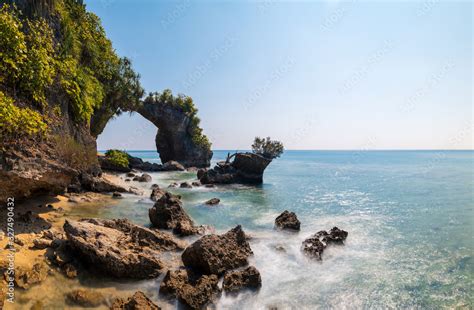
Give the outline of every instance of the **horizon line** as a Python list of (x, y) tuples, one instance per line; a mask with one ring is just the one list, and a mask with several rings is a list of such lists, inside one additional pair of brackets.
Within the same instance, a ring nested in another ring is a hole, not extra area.
[[(383, 151), (474, 151), (474, 149), (285, 149), (285, 151), (355, 151), (362, 152)], [(121, 150), (136, 152), (140, 151), (151, 152), (159, 152), (156, 150), (150, 149), (119, 149)], [(250, 149), (213, 149), (210, 151), (250, 151)], [(109, 148), (107, 149), (102, 149), (97, 151), (106, 151), (112, 149), (118, 149), (120, 148)]]

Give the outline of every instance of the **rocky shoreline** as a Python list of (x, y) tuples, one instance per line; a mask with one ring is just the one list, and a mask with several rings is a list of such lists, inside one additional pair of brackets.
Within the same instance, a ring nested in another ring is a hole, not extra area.
[[(66, 214), (80, 204), (114, 204), (118, 201), (115, 194), (74, 193), (57, 197), (55, 202), (34, 207), (30, 204), (24, 213), (17, 213), (17, 222), (25, 227), (15, 241), (15, 249), (25, 257), (17, 266), (15, 281), (17, 287), (27, 290), (57, 273), (67, 278), (87, 277), (88, 271), (95, 270), (96, 275), (118, 279), (150, 279), (164, 277), (157, 288), (163, 301), (177, 300), (190, 309), (202, 309), (216, 302), (222, 294), (237, 294), (243, 290), (257, 291), (266, 282), (258, 270), (249, 264), (249, 259), (253, 254), (249, 239), (240, 225), (222, 234), (216, 234), (212, 228), (207, 226), (196, 226), (195, 222), (184, 210), (180, 196), (153, 185), (149, 199), (155, 202), (149, 210), (150, 228), (135, 225), (126, 219), (107, 219), (94, 218), (70, 219)], [(64, 295), (66, 304), (83, 307), (105, 306), (111, 309), (134, 309), (140, 305), (149, 309), (161, 309), (158, 305), (142, 292), (138, 291), (126, 298), (90, 289), (75, 289)], [(324, 249), (331, 244), (343, 244), (348, 233), (335, 227), (328, 232), (320, 231), (303, 241), (300, 250), (310, 258), (321, 260)], [(285, 210), (275, 221), (275, 229), (288, 230), (297, 233), (301, 224), (295, 213)], [(121, 177), (105, 174), (106, 181), (119, 187), (126, 183)], [(202, 204), (217, 206), (219, 199), (215, 198)], [(1, 256), (0, 267), (5, 272), (6, 258)], [(7, 249), (5, 236), (0, 245)], [(186, 236), (196, 236), (190, 244)]]

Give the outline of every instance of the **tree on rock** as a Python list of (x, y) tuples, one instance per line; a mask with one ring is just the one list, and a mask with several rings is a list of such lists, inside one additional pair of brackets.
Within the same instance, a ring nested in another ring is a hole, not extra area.
[(272, 159), (280, 157), (283, 152), (284, 152), (284, 148), (283, 144), (279, 141), (275, 140), (271, 140), (271, 138), (270, 137), (264, 138), (256, 137), (253, 144), (252, 145), (252, 149), (253, 153), (261, 155), (267, 158)]

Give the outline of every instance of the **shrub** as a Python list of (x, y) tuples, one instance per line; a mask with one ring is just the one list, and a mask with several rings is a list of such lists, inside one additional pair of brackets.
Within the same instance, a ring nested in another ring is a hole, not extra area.
[(123, 151), (117, 150), (108, 150), (105, 154), (107, 159), (115, 165), (123, 167), (128, 167), (129, 165), (129, 158), (127, 153)]
[(261, 155), (267, 158), (273, 159), (279, 157), (284, 151), (284, 147), (282, 143), (278, 141), (274, 140), (271, 140), (270, 137), (264, 138), (256, 137), (253, 144), (252, 145), (252, 151), (257, 154)]
[(17, 139), (25, 137), (30, 137), (38, 135), (44, 135), (47, 131), (47, 125), (40, 113), (29, 108), (24, 108), (18, 107), (14, 104), (14, 100), (6, 95), (0, 90), (0, 140), (4, 141), (11, 139)]
[(70, 136), (66, 135), (54, 135), (51, 140), (54, 142), (55, 146), (54, 148), (58, 155), (58, 156), (62, 158), (64, 163), (70, 167), (74, 169), (83, 170), (87, 169), (97, 162), (97, 153), (95, 147), (88, 147), (83, 144), (78, 142)]

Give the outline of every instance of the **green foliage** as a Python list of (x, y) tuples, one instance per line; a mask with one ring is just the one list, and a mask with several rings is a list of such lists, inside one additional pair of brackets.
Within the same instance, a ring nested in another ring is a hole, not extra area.
[(32, 20), (34, 21), (26, 20), (26, 33), (27, 57), (22, 69), (20, 84), (21, 91), (35, 102), (47, 106), (46, 95), (47, 88), (52, 85), (56, 72), (56, 67), (55, 52), (53, 42), (53, 34), (51, 29), (44, 19)]
[(252, 145), (252, 151), (255, 153), (271, 159), (273, 159), (281, 156), (281, 155), (284, 151), (284, 147), (282, 143), (278, 141), (274, 140), (273, 139), (272, 141), (270, 137), (264, 138), (256, 137), (253, 144)]
[(198, 109), (195, 106), (191, 97), (180, 94), (173, 96), (171, 89), (165, 89), (162, 93), (156, 92), (152, 92), (145, 98), (144, 102), (148, 103), (166, 105), (168, 105), (181, 110), (190, 118), (190, 125), (188, 129), (192, 137), (193, 142), (198, 145), (204, 148), (210, 149), (211, 144), (207, 136), (203, 134), (203, 130), (200, 127), (200, 120), (197, 116)]
[(10, 5), (4, 4), (0, 10), (0, 83), (5, 84), (12, 85), (17, 82), (21, 75), (21, 69), (27, 57), (27, 51), (24, 33), (21, 31), (22, 25), (17, 15), (10, 10)]
[(44, 135), (47, 130), (47, 125), (41, 114), (29, 108), (21, 108), (14, 105), (14, 100), (0, 91), (0, 137), (2, 141), (17, 139), (25, 137), (38, 136)]
[(117, 150), (108, 150), (105, 154), (107, 159), (114, 164), (118, 166), (124, 167), (128, 167), (129, 163), (129, 158), (127, 153), (123, 151)]

